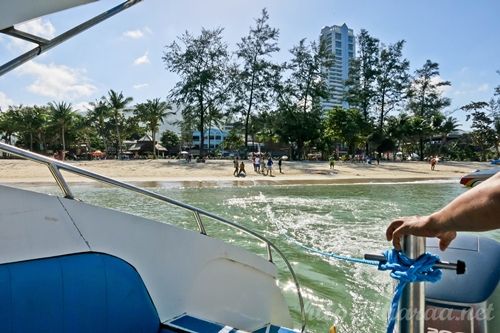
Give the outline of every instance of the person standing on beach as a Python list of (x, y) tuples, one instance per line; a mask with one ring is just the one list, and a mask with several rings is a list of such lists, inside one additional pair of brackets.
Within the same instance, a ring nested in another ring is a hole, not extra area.
[(271, 177), (273, 176), (272, 173), (272, 167), (273, 163), (272, 158), (270, 155), (269, 158), (267, 162), (267, 165), (268, 173)]
[(279, 157), (278, 163), (279, 169), (280, 174), (283, 174), (282, 169), (282, 157)]
[(239, 167), (238, 177), (246, 177), (246, 173), (244, 163), (242, 160)]
[(233, 174), (235, 177), (238, 176), (239, 168), (238, 169), (239, 165), (238, 161), (240, 159), (237, 157), (235, 157), (233, 161), (233, 166), (235, 169), (233, 173)]
[(260, 171), (260, 155), (257, 155), (255, 158), (255, 170), (258, 174)]
[(330, 169), (334, 169), (335, 161), (333, 156), (332, 155), (329, 159), (330, 163)]
[(431, 167), (431, 171), (434, 171), (435, 169), (435, 167), (437, 163), (437, 159), (434, 157), (432, 157), (430, 161)]

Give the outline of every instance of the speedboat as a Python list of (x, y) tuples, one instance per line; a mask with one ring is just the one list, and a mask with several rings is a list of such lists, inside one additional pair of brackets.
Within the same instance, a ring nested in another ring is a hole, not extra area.
[[(280, 250), (268, 239), (242, 226), (203, 210), (152, 192), (80, 169), (65, 163), (0, 142), (0, 152), (40, 163), (48, 167), (62, 192), (61, 196), (47, 195), (8, 186), (0, 186), (0, 332), (201, 332), (290, 332), (293, 325), (288, 306), (278, 285), (278, 272), (274, 259), (281, 257), (295, 283), (302, 320), (301, 329), (305, 328), (305, 312), (299, 284), (291, 265)], [(187, 209), (192, 212), (199, 230), (193, 231), (85, 203), (74, 196), (61, 171), (72, 173), (150, 197), (164, 203)], [(16, 29), (13, 25), (35, 18), (90, 2), (91, 0), (2, 1), (0, 3), (0, 32), (35, 43), (37, 47), (0, 66), (0, 76), (47, 50), (104, 20), (140, 2), (140, 0), (129, 0), (49, 40)], [(267, 249), (267, 256), (261, 256), (217, 239), (216, 235), (208, 235), (204, 226), (207, 219), (224, 224), (249, 235)]]
[[(0, 151), (44, 164), (50, 169), (63, 195), (55, 196), (0, 185), (0, 332), (259, 332), (291, 332), (292, 321), (285, 301), (277, 282), (277, 269), (274, 263), (273, 254), (281, 256), (295, 281), (303, 314), (303, 305), (300, 288), (291, 265), (278, 248), (265, 238), (244, 227), (205, 211), (146, 190), (77, 168), (72, 165), (5, 144), (0, 142)], [(141, 194), (191, 211), (200, 229), (196, 232), (117, 211), (89, 205), (75, 198), (61, 171), (65, 171)], [(207, 235), (203, 220), (208, 218), (253, 236), (267, 248), (267, 258), (262, 257)]]
[(485, 180), (496, 174), (498, 172), (500, 172), (500, 168), (494, 168), (490, 169), (476, 170), (468, 174), (463, 176), (460, 180), (460, 184), (461, 184), (467, 187), (473, 187), (479, 184)]
[[(266, 238), (250, 229), (209, 212), (148, 190), (85, 170), (66, 163), (0, 142), (0, 152), (32, 161), (48, 168), (60, 190), (61, 195), (48, 195), (10, 186), (0, 185), (0, 332), (16, 333), (43, 332), (217, 333), (284, 333), (297, 332), (289, 328), (295, 326), (303, 332), (306, 326), (306, 316), (300, 285), (292, 266), (279, 248)], [(500, 331), (500, 323), (476, 312), (499, 308), (500, 290), (497, 286), (500, 274), (500, 245), (494, 241), (473, 236), (459, 237), (447, 253), (447, 260), (466, 259), (468, 269), (463, 280), (448, 272), (443, 281), (430, 289), (425, 298), (409, 297), (418, 306), (405, 308), (411, 313), (428, 309), (442, 313), (468, 314), (458, 323), (452, 319), (425, 322), (425, 332), (470, 332), (483, 333)], [(172, 205), (192, 212), (197, 231), (182, 229), (169, 224), (89, 204), (74, 195), (63, 173), (71, 173), (157, 200), (159, 204)], [(7, 72), (80, 32), (135, 4), (141, 0), (129, 0), (51, 40), (47, 40), (15, 29), (14, 24), (85, 3), (92, 0), (22, 0), (12, 1), (0, 0), (0, 32), (39, 44), (36, 48), (1, 66), (0, 75)], [(218, 239), (216, 234), (208, 234), (205, 227), (206, 220), (225, 225), (252, 237), (266, 249), (264, 257)], [(283, 262), (294, 285), (300, 310), (299, 323), (294, 325), (278, 282), (277, 258)], [(419, 329), (404, 330), (406, 319), (398, 319), (403, 332), (424, 332), (424, 322), (414, 321)], [(427, 248), (436, 252), (438, 247), (431, 242)]]

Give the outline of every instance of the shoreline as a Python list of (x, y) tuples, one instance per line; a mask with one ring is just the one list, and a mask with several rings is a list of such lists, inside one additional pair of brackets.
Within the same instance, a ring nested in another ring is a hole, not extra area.
[[(401, 178), (397, 179), (391, 178), (369, 179), (362, 179), (345, 178), (341, 179), (299, 179), (277, 180), (180, 180), (124, 180), (116, 179), (116, 180), (139, 187), (147, 188), (151, 187), (172, 188), (211, 188), (234, 187), (271, 186), (310, 186), (317, 185), (321, 186), (336, 185), (373, 185), (396, 184), (423, 184), (432, 182), (443, 183), (458, 183), (459, 178)], [(54, 186), (58, 185), (55, 181), (51, 182), (46, 180), (41, 180), (23, 179), (21, 180), (6, 181), (4, 180), (0, 181), (0, 185), (17, 185), (33, 187)], [(113, 186), (91, 180), (86, 181), (71, 180), (66, 183), (75, 186)]]
[[(188, 163), (183, 160), (159, 160), (141, 160), (119, 161), (115, 160), (85, 161), (70, 161), (68, 164), (120, 181), (140, 186), (151, 187), (157, 186), (166, 187), (207, 187), (252, 186), (305, 185), (379, 184), (384, 183), (404, 183), (438, 181), (443, 182), (458, 182), (460, 177), (476, 169), (486, 169), (494, 166), (486, 162), (446, 162), (438, 164), (435, 171), (431, 171), (429, 163), (414, 161), (397, 162), (387, 161), (381, 161), (380, 165), (363, 163), (341, 162), (336, 162), (334, 169), (330, 169), (329, 162), (321, 161), (284, 161), (283, 166), (284, 173), (280, 174), (277, 167), (273, 169), (274, 176), (265, 176), (254, 172), (251, 161), (244, 161), (246, 165), (247, 176), (243, 178), (233, 177), (234, 171), (231, 160), (209, 160), (205, 163)], [(14, 159), (0, 160), (0, 184), (19, 184), (35, 186), (42, 186), (55, 184), (53, 177), (46, 166), (29, 161)], [(91, 184), (96, 181), (67, 172), (61, 171), (69, 184)]]

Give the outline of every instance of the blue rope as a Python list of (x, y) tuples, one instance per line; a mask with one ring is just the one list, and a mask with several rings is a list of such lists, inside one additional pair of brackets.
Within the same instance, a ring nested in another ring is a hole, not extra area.
[(356, 258), (348, 256), (345, 256), (337, 254), (330, 252), (324, 252), (320, 250), (314, 248), (308, 247), (301, 243), (297, 241), (292, 239), (291, 241), (300, 247), (310, 252), (318, 254), (323, 256), (346, 261), (356, 263), (366, 264), (369, 265), (378, 266), (379, 262), (378, 261), (368, 260), (360, 258)]
[(394, 294), (391, 305), (391, 311), (388, 324), (387, 333), (393, 333), (395, 322), (397, 315), (399, 301), (401, 297), (404, 288), (408, 283), (425, 281), (428, 282), (436, 282), (441, 279), (442, 273), (440, 269), (433, 268), (434, 264), (439, 261), (439, 257), (429, 253), (425, 253), (415, 260), (410, 259), (401, 252), (394, 249), (383, 252), (388, 262), (384, 263), (379, 263), (378, 268), (380, 270), (391, 270), (390, 276), (399, 281)]

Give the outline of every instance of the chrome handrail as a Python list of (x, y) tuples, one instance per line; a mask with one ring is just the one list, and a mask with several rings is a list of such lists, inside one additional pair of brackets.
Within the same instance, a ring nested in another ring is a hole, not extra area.
[(63, 170), (85, 177), (104, 183), (119, 187), (128, 190), (192, 211), (195, 215), (195, 219), (198, 225), (200, 233), (206, 234), (206, 232), (200, 215), (203, 215), (242, 231), (258, 239), (266, 244), (269, 262), (273, 262), (272, 258), (271, 249), (275, 250), (283, 260), (287, 267), (294, 281), (299, 301), (302, 323), (301, 333), (305, 331), (306, 321), (307, 323), (304, 306), (304, 302), (297, 277), (291, 265), (281, 250), (265, 237), (245, 227), (202, 209), (198, 208), (139, 187), (91, 172), (51, 158), (35, 153), (4, 143), (0, 142), (0, 150), (22, 158), (46, 165), (49, 169), (59, 187), (64, 194), (65, 198), (75, 199), (68, 185), (60, 171)]

